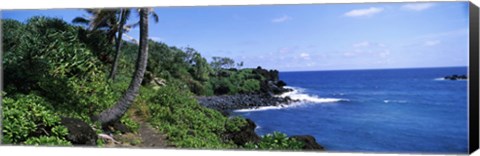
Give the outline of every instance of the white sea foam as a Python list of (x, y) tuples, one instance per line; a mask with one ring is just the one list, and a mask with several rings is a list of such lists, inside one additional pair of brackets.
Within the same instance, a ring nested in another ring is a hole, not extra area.
[(303, 88), (290, 87), (286, 86), (285, 88), (288, 88), (293, 90), (294, 91), (284, 93), (278, 96), (281, 97), (289, 97), (294, 100), (298, 100), (303, 102), (322, 103), (329, 103), (343, 101), (349, 101), (345, 99), (333, 98), (319, 98), (318, 96), (314, 95), (309, 95), (304, 93), (303, 94), (304, 90)]
[(407, 101), (405, 100), (385, 100), (382, 102), (387, 103), (407, 103)]
[(242, 109), (236, 110), (233, 112), (246, 112), (257, 111), (272, 110), (279, 109), (296, 107), (306, 105), (304, 104), (313, 103), (317, 104), (320, 103), (333, 103), (343, 101), (348, 101), (348, 99), (332, 98), (320, 98), (317, 96), (313, 95), (309, 95), (305, 93), (304, 94), (305, 89), (301, 88), (285, 86), (284, 88), (289, 88), (293, 90), (294, 91), (287, 92), (277, 96), (280, 97), (289, 97), (293, 100), (297, 100), (300, 102), (296, 102), (291, 104), (285, 105), (287, 104), (281, 104), (277, 106), (265, 106), (256, 108)]
[(451, 80), (443, 78), (436, 78), (433, 80), (438, 81), (467, 81), (467, 79), (461, 79)]
[(281, 109), (289, 107), (295, 107), (300, 105), (300, 103), (293, 103), (295, 104), (286, 105), (282, 104), (277, 106), (266, 106), (255, 108), (242, 109), (234, 110), (234, 112), (246, 112), (259, 111), (270, 110)]

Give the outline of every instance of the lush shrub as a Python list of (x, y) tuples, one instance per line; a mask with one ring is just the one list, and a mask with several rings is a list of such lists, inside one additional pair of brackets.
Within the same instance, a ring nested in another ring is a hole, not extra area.
[[(79, 38), (79, 32), (82, 28), (72, 26), (60, 19), (41, 17), (33, 17), (24, 24), (12, 22), (7, 22), (7, 26), (4, 30), (8, 32), (13, 31), (7, 36), (9, 40), (18, 41), (17, 43), (4, 45), (5, 52), (4, 63), (4, 76), (5, 86), (7, 94), (12, 95), (19, 93), (27, 94), (34, 93), (45, 98), (45, 100), (52, 104), (54, 111), (62, 115), (80, 118), (86, 121), (90, 120), (90, 116), (97, 113), (112, 105), (120, 94), (115, 93), (107, 83), (105, 77), (104, 66), (98, 59)], [(22, 30), (21, 35), (14, 36), (14, 32)]]
[(222, 69), (217, 71), (217, 74), (213, 77), (209, 79), (209, 83), (211, 84), (213, 91), (216, 95), (230, 94), (245, 93), (251, 93), (260, 91), (260, 80), (255, 77), (261, 77), (261, 75), (257, 75), (250, 69), (234, 70), (230, 70)]
[(41, 144), (52, 145), (70, 145), (70, 142), (66, 141), (64, 137), (68, 134), (68, 130), (64, 126), (60, 125), (60, 117), (47, 108), (50, 104), (40, 97), (35, 95), (19, 95), (14, 98), (3, 97), (3, 119), (2, 123), (3, 129), (3, 136), (2, 140), (4, 144), (33, 144), (37, 145)]
[(173, 142), (177, 147), (190, 148), (227, 148), (234, 147), (233, 143), (226, 142), (222, 140), (221, 135), (225, 130), (224, 125), (226, 118), (216, 111), (211, 109), (206, 108), (198, 104), (196, 100), (192, 97), (193, 95), (187, 90), (181, 90), (180, 87), (171, 84), (163, 87), (156, 91), (154, 96), (149, 99), (149, 104), (151, 115), (150, 121), (154, 127), (167, 134), (169, 140)]
[(237, 93), (237, 88), (229, 79), (225, 78), (212, 78), (210, 82), (212, 86), (214, 94), (217, 95), (229, 94), (233, 94)]
[(295, 139), (287, 137), (287, 135), (283, 133), (277, 132), (272, 133), (274, 134), (267, 134), (263, 136), (260, 142), (256, 144), (252, 143), (247, 143), (244, 147), (248, 149), (252, 149), (271, 150), (298, 150), (302, 149), (303, 145), (303, 143), (295, 140)]
[(238, 132), (242, 129), (239, 128), (246, 126), (247, 122), (244, 118), (236, 116), (230, 118), (226, 121), (225, 126), (227, 132)]
[(57, 145), (71, 145), (71, 143), (70, 142), (65, 140), (61, 138), (49, 136), (41, 136), (39, 137), (34, 137), (30, 138), (27, 140), (25, 142), (26, 145), (52, 145), (50, 146)]
[(239, 91), (245, 93), (259, 91), (260, 89), (260, 81), (259, 81), (255, 79), (246, 79), (248, 80), (244, 80), (240, 87)]
[(135, 121), (127, 114), (123, 116), (120, 120), (121, 123), (125, 125), (128, 129), (133, 131), (135, 133), (137, 132), (139, 128), (139, 124)]

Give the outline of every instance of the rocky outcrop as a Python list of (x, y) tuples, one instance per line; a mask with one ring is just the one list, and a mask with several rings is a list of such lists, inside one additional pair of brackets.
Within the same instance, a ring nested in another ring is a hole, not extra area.
[(469, 78), (465, 75), (450, 75), (452, 76), (447, 76), (443, 78), (446, 80), (465, 80)]
[(83, 121), (79, 119), (63, 117), (61, 119), (61, 124), (65, 126), (68, 130), (69, 132), (66, 138), (70, 142), (75, 145), (89, 145), (93, 146), (96, 145), (97, 135), (93, 129), (86, 123)]
[(302, 149), (307, 150), (321, 150), (321, 151), (325, 150), (324, 147), (317, 143), (315, 138), (313, 136), (309, 135), (298, 135), (296, 136), (292, 136), (289, 138), (293, 138), (297, 140), (298, 141), (302, 142), (305, 145), (302, 148)]
[[(218, 88), (214, 91), (217, 96), (197, 97), (198, 102), (205, 107), (214, 109), (219, 111), (226, 115), (232, 110), (241, 109), (256, 108), (264, 106), (277, 106), (285, 104), (289, 104), (298, 101), (293, 100), (288, 97), (282, 97), (274, 96), (287, 92), (292, 91), (292, 89), (284, 88), (287, 84), (283, 81), (279, 79), (279, 72), (276, 70), (268, 70), (257, 67), (256, 69), (252, 70), (253, 74), (258, 76), (254, 78), (260, 80), (260, 89), (258, 92), (232, 95), (223, 95), (228, 92), (228, 88)], [(224, 72), (223, 74), (228, 74), (228, 72)], [(218, 74), (222, 75), (222, 71)]]
[(288, 97), (285, 98), (273, 96), (272, 95), (263, 93), (264, 94), (247, 94), (227, 95), (213, 96), (201, 97), (197, 97), (198, 102), (202, 105), (208, 108), (214, 109), (221, 112), (226, 116), (230, 111), (240, 109), (256, 108), (264, 106), (278, 106), (284, 104), (289, 104), (296, 101), (291, 99)]
[[(256, 134), (255, 131), (256, 125), (252, 120), (248, 119), (246, 119), (247, 123), (245, 126), (241, 127), (239, 131), (233, 132), (227, 131), (227, 132), (223, 134), (224, 139), (233, 141), (236, 145), (241, 146), (245, 145), (247, 143), (256, 143), (260, 142), (261, 138), (261, 137)], [(315, 138), (313, 136), (309, 135), (296, 135), (298, 136), (294, 136), (288, 137), (294, 139), (304, 144), (302, 148), (304, 150), (309, 150), (324, 151), (325, 149), (324, 147), (317, 143)]]
[(252, 71), (255, 74), (260, 76), (256, 78), (260, 80), (262, 76), (264, 79), (260, 84), (260, 90), (262, 93), (277, 94), (277, 95), (283, 93), (290, 91), (292, 91), (291, 89), (283, 88), (286, 84), (284, 81), (280, 80), (279, 79), (279, 72), (276, 70), (270, 70), (262, 69), (260, 66), (258, 67)]
[[(208, 108), (214, 109), (222, 113), (223, 115), (228, 116), (231, 111), (241, 109), (253, 109), (266, 106), (281, 106), (290, 104), (294, 102), (298, 102), (298, 100), (294, 100), (289, 97), (281, 97), (275, 96), (287, 92), (294, 90), (288, 88), (284, 88), (287, 84), (283, 81), (279, 79), (279, 72), (276, 70), (268, 70), (258, 67), (252, 71), (256, 79), (260, 81), (260, 91), (255, 93), (230, 95), (221, 95), (228, 92), (228, 88), (219, 88), (215, 92), (216, 96), (205, 96), (197, 97), (197, 101), (202, 105)], [(247, 123), (244, 127), (241, 127), (239, 131), (233, 132), (228, 131), (223, 134), (224, 140), (232, 140), (236, 145), (243, 146), (246, 142), (258, 143), (262, 138), (255, 133), (256, 124), (251, 119), (246, 119)], [(307, 150), (324, 150), (324, 147), (318, 144), (313, 136), (307, 135), (303, 135), (299, 136), (293, 136), (290, 138), (294, 138), (304, 144), (302, 149)], [(225, 77), (228, 76), (228, 72), (221, 72), (218, 74)]]
[(246, 119), (247, 123), (245, 126), (241, 127), (239, 131), (233, 132), (227, 132), (223, 135), (225, 140), (232, 140), (236, 145), (241, 146), (245, 145), (248, 142), (256, 143), (260, 141), (261, 138), (255, 133), (256, 124), (251, 120), (250, 119)]

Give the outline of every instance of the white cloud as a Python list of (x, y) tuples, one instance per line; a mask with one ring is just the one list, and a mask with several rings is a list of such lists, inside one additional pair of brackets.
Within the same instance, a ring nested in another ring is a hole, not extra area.
[(165, 40), (163, 38), (159, 37), (150, 37), (148, 38), (157, 42), (162, 42)]
[(310, 54), (305, 52), (304, 52), (300, 54), (300, 57), (306, 60), (309, 60), (310, 58)]
[(276, 23), (286, 22), (287, 21), (293, 19), (291, 17), (284, 15), (284, 16), (272, 19), (271, 22)]
[(426, 46), (434, 46), (439, 44), (440, 42), (440, 40), (430, 40), (432, 41), (427, 41), (423, 44)]
[(407, 4), (402, 6), (403, 9), (415, 11), (420, 11), (428, 9), (434, 6), (434, 4), (430, 3), (415, 3), (411, 4)]
[(358, 9), (352, 10), (350, 11), (345, 13), (344, 15), (350, 17), (354, 17), (367, 16), (371, 16), (378, 13), (382, 12), (384, 10), (383, 8), (371, 7), (367, 9)]

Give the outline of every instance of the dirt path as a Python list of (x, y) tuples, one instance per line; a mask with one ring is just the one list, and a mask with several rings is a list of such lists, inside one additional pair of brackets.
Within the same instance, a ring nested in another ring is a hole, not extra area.
[(143, 121), (138, 121), (140, 125), (138, 130), (138, 134), (142, 140), (142, 143), (138, 145), (140, 146), (138, 147), (157, 148), (166, 148), (171, 147), (173, 146), (169, 146), (167, 143), (166, 135), (162, 134), (161, 134), (148, 123)]
[(132, 119), (138, 123), (139, 124), (139, 128), (137, 132), (138, 133), (132, 133), (118, 134), (113, 136), (113, 138), (117, 141), (113, 142), (109, 141), (106, 143), (106, 147), (129, 147), (152, 148), (174, 148), (175, 146), (168, 144), (168, 140), (166, 135), (161, 133), (150, 125), (149, 123), (137, 118), (133, 117)]

